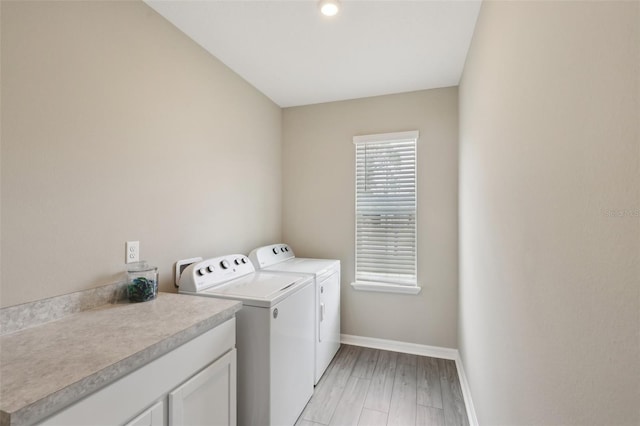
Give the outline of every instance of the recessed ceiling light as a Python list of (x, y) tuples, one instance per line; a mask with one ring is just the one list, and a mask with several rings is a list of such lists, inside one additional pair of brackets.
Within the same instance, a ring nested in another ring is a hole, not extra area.
[(319, 5), (320, 10), (323, 15), (328, 16), (335, 16), (339, 11), (339, 4), (338, 0), (320, 0)]

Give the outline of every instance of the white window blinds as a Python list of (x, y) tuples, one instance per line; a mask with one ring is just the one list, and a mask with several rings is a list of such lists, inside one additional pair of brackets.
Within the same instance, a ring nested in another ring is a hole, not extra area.
[(416, 200), (416, 150), (418, 131), (408, 132), (362, 136), (353, 137), (356, 151), (356, 279), (354, 285), (395, 287), (400, 286), (417, 287), (416, 251), (417, 247)]

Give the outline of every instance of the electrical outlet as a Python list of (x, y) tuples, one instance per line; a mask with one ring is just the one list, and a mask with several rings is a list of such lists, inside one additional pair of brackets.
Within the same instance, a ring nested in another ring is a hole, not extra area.
[(125, 244), (125, 263), (130, 263), (139, 261), (140, 248), (139, 241), (127, 241)]

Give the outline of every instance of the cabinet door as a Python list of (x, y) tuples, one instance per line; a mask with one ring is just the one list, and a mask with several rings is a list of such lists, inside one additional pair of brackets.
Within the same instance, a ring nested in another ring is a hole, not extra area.
[(164, 416), (165, 418), (165, 407), (164, 400), (161, 400), (129, 422), (124, 425), (127, 426), (165, 426)]
[(173, 426), (219, 425), (236, 426), (236, 350), (233, 349), (187, 381), (169, 394), (169, 424)]

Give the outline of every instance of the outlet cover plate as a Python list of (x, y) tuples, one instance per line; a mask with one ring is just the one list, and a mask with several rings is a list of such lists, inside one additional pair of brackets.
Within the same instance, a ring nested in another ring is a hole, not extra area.
[(139, 241), (127, 241), (125, 244), (125, 262), (126, 264), (135, 262), (139, 262), (140, 252), (140, 245)]

